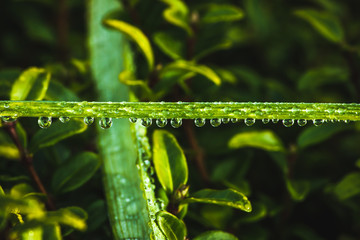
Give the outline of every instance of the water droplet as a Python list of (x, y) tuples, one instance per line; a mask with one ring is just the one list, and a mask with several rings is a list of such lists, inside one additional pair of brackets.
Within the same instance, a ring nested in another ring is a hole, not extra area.
[(159, 118), (161, 119), (156, 119), (156, 124), (157, 126), (162, 128), (166, 126), (167, 124), (167, 119), (165, 118)]
[(39, 127), (44, 128), (44, 129), (50, 127), (52, 122), (52, 118), (50, 117), (39, 117), (38, 122)]
[(2, 117), (2, 121), (7, 122), (12, 122), (16, 121), (16, 118), (15, 117), (7, 116), (2, 116), (1, 119)]
[(264, 124), (268, 124), (270, 120), (266, 118), (264, 119), (262, 119), (262, 123)]
[(182, 119), (180, 118), (174, 118), (172, 119), (171, 119), (170, 123), (172, 127), (177, 128), (179, 128), (182, 124)]
[(222, 118), (222, 123), (226, 124), (230, 122), (230, 118)]
[(300, 119), (298, 120), (297, 121), (298, 125), (301, 126), (301, 127), (306, 125), (307, 124), (307, 120), (305, 119)]
[(66, 123), (70, 121), (70, 118), (69, 117), (65, 117), (61, 116), (63, 117), (59, 117), (59, 119), (62, 123)]
[(147, 127), (151, 126), (152, 122), (152, 119), (150, 118), (143, 118), (145, 119), (141, 119), (141, 122), (142, 126)]
[(133, 117), (130, 117), (129, 120), (131, 123), (136, 123), (137, 122), (137, 118)]
[(274, 123), (278, 123), (279, 121), (279, 119), (272, 119), (273, 124)]
[(196, 127), (203, 127), (205, 125), (206, 121), (205, 119), (201, 118), (196, 118), (195, 120), (194, 118), (194, 123)]
[(350, 120), (344, 120), (344, 123), (348, 124), (349, 122), (350, 124)]
[(285, 127), (289, 127), (293, 126), (294, 122), (294, 120), (292, 119), (285, 119), (283, 120), (282, 121), (282, 122)]
[(235, 118), (232, 118), (231, 121), (232, 123), (236, 123), (239, 122), (239, 119)]
[(112, 125), (112, 118), (102, 118), (99, 120), (99, 124), (102, 129), (107, 129), (111, 127)]
[(246, 118), (248, 119), (244, 119), (244, 121), (245, 125), (250, 126), (254, 125), (255, 121), (255, 119), (251, 118)]
[(84, 117), (84, 119), (83, 120), (86, 125), (90, 125), (94, 122), (94, 118), (92, 117)]
[(221, 119), (217, 118), (213, 119), (212, 120), (211, 118), (210, 123), (213, 127), (217, 127), (220, 126), (221, 122)]
[(4, 103), (4, 108), (9, 108), (9, 104), (8, 103)]
[(314, 118), (313, 123), (315, 126), (319, 126), (323, 124), (324, 122), (324, 120), (322, 119), (315, 119)]

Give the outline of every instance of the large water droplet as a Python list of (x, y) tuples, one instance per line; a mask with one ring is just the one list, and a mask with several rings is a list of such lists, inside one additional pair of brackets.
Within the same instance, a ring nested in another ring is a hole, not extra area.
[(268, 124), (270, 120), (266, 118), (264, 119), (262, 119), (262, 123), (264, 124)]
[(133, 117), (130, 117), (129, 120), (131, 123), (136, 123), (137, 122), (137, 118)]
[(50, 127), (52, 122), (52, 118), (50, 117), (39, 117), (38, 122), (39, 127), (44, 128), (44, 129)]
[(272, 119), (273, 124), (274, 123), (278, 123), (279, 121), (279, 119)]
[(201, 118), (196, 118), (198, 119), (194, 119), (194, 123), (196, 127), (203, 127), (205, 125), (206, 121), (205, 119)]
[(230, 122), (230, 118), (222, 118), (222, 123), (226, 124)]
[(102, 118), (99, 120), (99, 124), (102, 129), (107, 129), (111, 127), (112, 125), (112, 118)]
[(301, 127), (306, 125), (307, 124), (307, 120), (305, 119), (300, 119), (298, 120), (297, 121), (298, 125), (301, 126)]
[(282, 122), (285, 127), (289, 127), (293, 126), (294, 122), (294, 119), (286, 119), (282, 120)]
[(84, 119), (83, 120), (86, 125), (91, 125), (94, 121), (94, 117), (84, 117)]
[(151, 126), (152, 122), (152, 119), (150, 118), (143, 118), (145, 119), (141, 119), (141, 122), (142, 126), (147, 127)]
[(344, 123), (348, 124), (349, 122), (350, 124), (350, 120), (344, 120)]
[(322, 119), (315, 119), (314, 118), (313, 123), (315, 126), (319, 126), (323, 124), (324, 122), (324, 120)]
[(232, 118), (231, 121), (232, 123), (236, 123), (239, 122), (239, 119), (235, 118)]
[(172, 119), (171, 119), (170, 123), (172, 127), (177, 128), (179, 128), (182, 124), (182, 119), (180, 118), (174, 118)]
[(59, 116), (59, 120), (63, 123), (66, 123), (70, 121), (70, 119), (71, 118), (62, 116), (60, 118)]
[(15, 117), (7, 116), (3, 116), (1, 117), (2, 121), (7, 122), (12, 122), (16, 121), (16, 118)]
[(217, 118), (213, 119), (212, 120), (211, 118), (210, 123), (213, 127), (217, 127), (220, 126), (221, 122), (221, 119)]
[(8, 103), (4, 103), (4, 108), (9, 108), (9, 104)]
[(162, 128), (166, 126), (167, 124), (167, 119), (165, 118), (159, 118), (161, 119), (156, 119), (156, 124), (157, 126)]
[(254, 125), (255, 121), (255, 119), (251, 118), (246, 118), (248, 119), (244, 119), (244, 121), (245, 125), (250, 126)]

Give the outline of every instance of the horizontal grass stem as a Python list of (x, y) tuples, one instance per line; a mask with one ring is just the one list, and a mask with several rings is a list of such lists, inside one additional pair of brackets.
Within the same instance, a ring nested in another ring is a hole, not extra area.
[(244, 119), (248, 118), (259, 119), (306, 119), (343, 120), (356, 121), (360, 120), (360, 104), (354, 103), (288, 103), (266, 102), (88, 102), (44, 101), (0, 101), (0, 116), (21, 117), (37, 117), (44, 116), (59, 117), (64, 116), (72, 118), (77, 117), (96, 117), (127, 118), (131, 117), (140, 118), (177, 118), (188, 119), (203, 118), (207, 119), (220, 118), (231, 118)]

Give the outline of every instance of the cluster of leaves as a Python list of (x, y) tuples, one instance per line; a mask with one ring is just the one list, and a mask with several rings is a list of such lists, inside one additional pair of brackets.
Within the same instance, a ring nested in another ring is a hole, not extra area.
[[(106, 26), (124, 33), (134, 44), (135, 66), (119, 74), (120, 82), (129, 86), (140, 100), (189, 101), (286, 101), (355, 102), (360, 98), (358, 31), (359, 25), (357, 10), (359, 6), (358, 2), (345, 3), (328, 0), (288, 1), (271, 2), (262, 0), (218, 1), (123, 0), (124, 10), (109, 13), (104, 22)], [(183, 128), (153, 131), (153, 158), (157, 179), (158, 196), (164, 203), (164, 210), (158, 214), (157, 221), (163, 232), (172, 239), (190, 238), (205, 239), (255, 239), (281, 238), (316, 239), (342, 238), (358, 240), (360, 182), (358, 136), (359, 124), (329, 123), (319, 127), (314, 126), (285, 128), (279, 123), (256, 124), (250, 128), (229, 124), (216, 128), (208, 126), (196, 130), (185, 120)], [(82, 239), (111, 238), (99, 170), (100, 162), (95, 153), (95, 131), (76, 120), (63, 124), (56, 120), (50, 129), (39, 130), (34, 120), (20, 119), (14, 125), (27, 157), (31, 157), (47, 190), (56, 200), (57, 206), (66, 207), (55, 211), (45, 211), (43, 206), (48, 200), (28, 185), (32, 183), (21, 164), (23, 154), (3, 130), (0, 136), (0, 184), (6, 190), (0, 192), (0, 228), (5, 235), (10, 230), (15, 237), (36, 234), (60, 239), (59, 224), (65, 224), (61, 232), (64, 237), (74, 229), (85, 230), (84, 222), (87, 217), (87, 231), (72, 233)], [(76, 1), (69, 2), (68, 9), (73, 20), (69, 28), (70, 43), (67, 48), (70, 58), (55, 56), (54, 52), (64, 49), (61, 22), (63, 15), (58, 14), (58, 38), (54, 38), (53, 29), (48, 20), (56, 7), (52, 1), (5, 1), (4, 7), (8, 12), (0, 15), (2, 25), (6, 23), (0, 44), (0, 89), (1, 99), (24, 100), (94, 100), (95, 92), (88, 72), (85, 38), (84, 6)], [(246, 210), (242, 201), (244, 194), (252, 201), (252, 213), (247, 213), (236, 209)], [(202, 174), (198, 164), (199, 152), (205, 162), (207, 176)], [(10, 128), (13, 123), (2, 123), (2, 129)], [(13, 25), (25, 31), (20, 31), (7, 27)], [(44, 69), (28, 67), (33, 65), (44, 66)], [(230, 190), (199, 190), (205, 188)], [(25, 68), (23, 72), (13, 66)]]

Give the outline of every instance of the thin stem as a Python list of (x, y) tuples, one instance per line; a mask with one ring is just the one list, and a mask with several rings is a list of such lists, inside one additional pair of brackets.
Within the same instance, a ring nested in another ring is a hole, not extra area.
[(360, 104), (352, 103), (348, 104), (342, 103), (275, 103), (213, 102), (79, 102), (35, 101), (0, 101), (0, 116), (23, 117), (36, 117), (45, 116), (58, 117), (62, 116), (75, 117), (101, 117), (124, 118), (134, 117), (139, 118), (180, 118), (187, 119), (204, 118), (208, 119), (219, 118), (230, 118), (245, 119), (249, 118), (258, 119), (304, 119), (311, 120), (315, 119), (332, 120), (341, 120), (360, 121)]
[(19, 137), (16, 131), (15, 126), (16, 122), (12, 123), (7, 123), (5, 128), (20, 152), (20, 157), (21, 161), (27, 169), (31, 177), (35, 183), (39, 191), (47, 196), (47, 205), (50, 210), (56, 210), (55, 204), (53, 202), (51, 198), (48, 194), (42, 182), (35, 169), (33, 165), (33, 159), (32, 157), (23, 146), (20, 141)]

